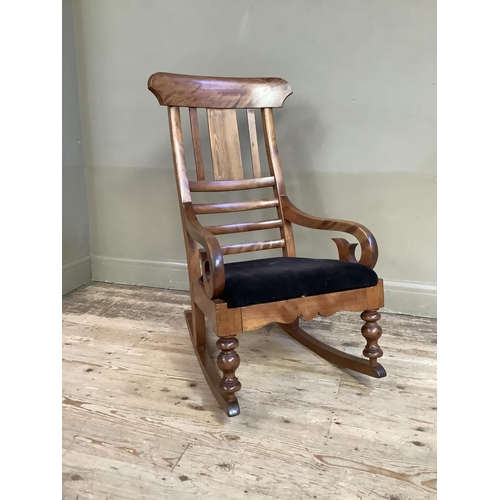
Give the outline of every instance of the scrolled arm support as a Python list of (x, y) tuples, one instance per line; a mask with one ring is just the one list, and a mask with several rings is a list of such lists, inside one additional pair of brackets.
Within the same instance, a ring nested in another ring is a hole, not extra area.
[(378, 248), (377, 243), (372, 233), (365, 227), (358, 223), (349, 221), (316, 217), (306, 213), (299, 209), (291, 203), (287, 196), (281, 196), (283, 216), (287, 220), (301, 226), (316, 229), (338, 231), (347, 233), (353, 235), (358, 241), (361, 246), (361, 256), (358, 262), (355, 256), (355, 250), (358, 243), (351, 243), (342, 238), (331, 238), (337, 246), (339, 253), (339, 259), (358, 263), (366, 266), (370, 268), (374, 267), (378, 258)]
[(342, 260), (352, 262), (358, 262), (355, 256), (355, 250), (358, 245), (357, 243), (351, 243), (347, 240), (343, 238), (332, 238), (332, 241), (336, 244), (338, 251), (339, 255), (339, 259)]
[(186, 229), (189, 235), (196, 241), (202, 245), (206, 253), (207, 258), (203, 264), (203, 281), (206, 294), (211, 299), (217, 299), (221, 294), (225, 285), (225, 276), (222, 250), (217, 239), (205, 228), (200, 223), (197, 218), (191, 203), (184, 203), (184, 209)]

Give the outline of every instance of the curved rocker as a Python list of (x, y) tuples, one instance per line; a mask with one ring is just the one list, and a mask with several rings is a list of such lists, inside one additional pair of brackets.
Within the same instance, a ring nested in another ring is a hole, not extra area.
[(240, 407), (237, 399), (234, 395), (229, 395), (219, 389), (223, 379), (217, 372), (216, 364), (210, 357), (206, 351), (205, 346), (197, 346), (193, 332), (192, 311), (187, 309), (184, 314), (193, 346), (199, 363), (208, 385), (217, 401), (221, 407), (229, 417), (240, 415)]
[(278, 323), (281, 328), (297, 341), (326, 360), (343, 367), (376, 378), (381, 378), (386, 376), (387, 374), (383, 366), (378, 363), (375, 358), (371, 358), (370, 361), (349, 354), (334, 348), (316, 339), (298, 326), (298, 320), (296, 322), (289, 324)]

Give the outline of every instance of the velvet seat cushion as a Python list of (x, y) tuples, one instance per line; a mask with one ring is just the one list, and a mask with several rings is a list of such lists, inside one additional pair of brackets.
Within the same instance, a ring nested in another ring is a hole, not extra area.
[(306, 296), (310, 296), (374, 286), (378, 283), (378, 276), (374, 271), (363, 265), (355, 263), (330, 259), (317, 259), (293, 257), (277, 257), (240, 262), (228, 263), (224, 265), (225, 271), (225, 287), (220, 298), (226, 302), (229, 308), (241, 307), (256, 304), (283, 300)]

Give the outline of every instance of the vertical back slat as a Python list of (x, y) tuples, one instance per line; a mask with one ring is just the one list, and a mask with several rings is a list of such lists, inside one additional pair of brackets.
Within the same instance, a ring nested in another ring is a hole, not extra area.
[(172, 147), (172, 151), (177, 180), (179, 198), (182, 203), (187, 202), (191, 202), (191, 195), (187, 173), (184, 150), (183, 137), (182, 131), (181, 116), (179, 107), (169, 107), (168, 112), (170, 128), (170, 135)]
[(261, 173), (261, 167), (259, 154), (257, 132), (256, 126), (255, 109), (247, 109), (247, 114), (249, 134), (251, 156), (253, 175), (254, 178), (260, 178), (262, 174)]
[(207, 113), (212, 159), (214, 180), (236, 180), (244, 178), (236, 112), (236, 109), (207, 109)]
[(205, 176), (201, 143), (199, 125), (197, 108), (190, 107), (189, 109), (190, 125), (191, 127), (192, 141), (195, 161), (197, 180), (201, 181), (205, 180)]

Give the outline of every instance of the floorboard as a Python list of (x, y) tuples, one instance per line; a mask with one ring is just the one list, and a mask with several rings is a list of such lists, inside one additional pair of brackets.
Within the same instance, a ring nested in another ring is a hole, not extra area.
[[(294, 341), (275, 324), (239, 336), (241, 364), (237, 372), (243, 388), (238, 394), (242, 414), (232, 419), (225, 416), (208, 389), (192, 349), (182, 312), (189, 307), (189, 296), (186, 292), (94, 282), (63, 296), (63, 450), (63, 499), (72, 500), (200, 499), (362, 499), (416, 500), (435, 499), (437, 486), (436, 459), (436, 320), (385, 314), (380, 322), (384, 332), (380, 342), (385, 354), (381, 361), (389, 375), (383, 379), (374, 379), (332, 365)], [(303, 328), (323, 341), (358, 356), (363, 348), (359, 315), (343, 311), (334, 316), (302, 322)]]

